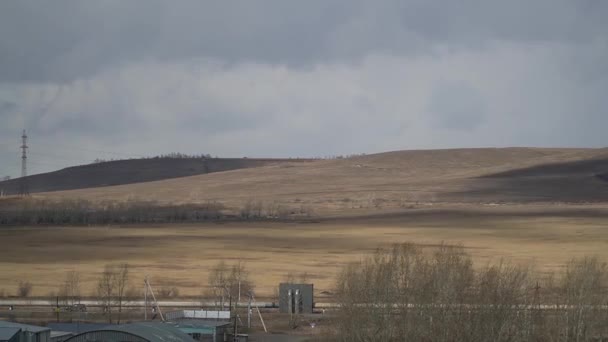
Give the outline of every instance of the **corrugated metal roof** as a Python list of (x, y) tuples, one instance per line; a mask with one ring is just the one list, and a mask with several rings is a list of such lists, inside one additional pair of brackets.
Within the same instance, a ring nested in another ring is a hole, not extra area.
[(143, 338), (151, 342), (190, 342), (194, 341), (190, 336), (169, 324), (165, 323), (151, 322), (138, 322), (140, 323), (135, 323), (116, 326), (110, 326), (105, 329), (126, 332)]
[(0, 327), (0, 341), (8, 341), (18, 333), (22, 330), (20, 328), (8, 327)]
[(0, 328), (20, 328), (21, 330), (36, 333), (41, 332), (48, 331), (52, 330), (50, 328), (31, 325), (17, 323), (4, 321), (0, 321)]

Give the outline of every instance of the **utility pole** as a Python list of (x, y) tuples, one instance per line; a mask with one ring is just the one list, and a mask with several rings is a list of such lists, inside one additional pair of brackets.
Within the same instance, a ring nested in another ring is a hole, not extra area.
[(148, 291), (147, 280), (147, 276), (146, 279), (144, 282), (144, 321), (147, 321), (148, 300)]
[(253, 294), (249, 293), (249, 298), (247, 310), (248, 316), (247, 325), (248, 329), (251, 329), (251, 320), (252, 310), (251, 305), (252, 299), (252, 295)]
[(22, 135), (22, 143), (21, 147), (22, 153), (22, 163), (20, 183), (20, 196), (26, 196), (29, 194), (29, 190), (27, 178), (27, 148), (28, 150), (27, 141), (27, 136), (24, 128)]
[[(156, 299), (154, 292), (151, 286), (147, 276), (146, 276), (144, 280), (145, 285), (148, 289), (151, 296), (152, 296), (153, 304), (154, 304), (153, 308), (156, 313), (157, 310), (160, 317), (161, 321), (165, 322), (165, 320), (160, 307), (157, 300)], [(146, 298), (147, 296), (147, 291), (146, 293)], [(154, 320), (154, 317), (151, 319)]]

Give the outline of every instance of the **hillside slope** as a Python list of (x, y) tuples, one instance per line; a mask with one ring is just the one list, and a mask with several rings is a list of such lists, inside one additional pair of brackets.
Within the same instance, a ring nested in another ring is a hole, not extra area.
[(468, 189), (459, 194), (471, 200), (505, 202), (576, 202), (580, 203), (589, 202), (601, 202), (608, 201), (608, 156), (599, 155), (589, 159), (573, 161), (550, 163), (500, 172), (483, 176), (470, 181)]
[[(89, 188), (146, 182), (174, 178), (262, 166), (288, 162), (304, 162), (308, 160), (298, 159), (291, 160), (283, 159), (213, 158), (152, 158), (150, 159), (136, 159), (112, 161), (66, 168), (58, 171), (34, 175), (27, 177), (30, 192), (34, 193)], [(19, 193), (19, 179), (14, 179), (9, 181), (0, 182), (0, 189), (9, 195)]]
[[(608, 158), (608, 149), (563, 149), (505, 148), (501, 149), (464, 149), (390, 152), (347, 159), (318, 161), (311, 163), (269, 165), (260, 168), (246, 169), (137, 184), (43, 194), (50, 197), (76, 197), (94, 200), (133, 198), (175, 203), (202, 202), (214, 199), (234, 208), (239, 208), (251, 201), (258, 201), (266, 205), (283, 205), (292, 208), (306, 207), (317, 213), (341, 212), (364, 209), (385, 209), (406, 207), (418, 204), (447, 203), (481, 203), (501, 201), (528, 202), (532, 200), (565, 202), (580, 201), (608, 201), (608, 192), (602, 179), (596, 176), (608, 172), (608, 164), (601, 161)], [(584, 189), (577, 192), (562, 191), (558, 192), (548, 191), (559, 185), (546, 180), (555, 179), (554, 174), (539, 167), (561, 163), (562, 182), (570, 182), (566, 189), (576, 189), (580, 184)], [(506, 180), (516, 179), (521, 172), (539, 174), (535, 181), (542, 185), (536, 188), (525, 183), (520, 188), (519, 192), (510, 193)], [(590, 164), (585, 164), (585, 160), (591, 160)]]

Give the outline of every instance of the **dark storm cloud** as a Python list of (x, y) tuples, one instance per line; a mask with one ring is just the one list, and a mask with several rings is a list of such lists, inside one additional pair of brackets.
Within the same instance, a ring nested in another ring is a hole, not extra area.
[[(140, 0), (66, 1), (9, 0), (0, 2), (0, 145), (15, 147), (23, 127), (30, 131), (37, 158), (61, 153), (70, 163), (48, 158), (33, 168), (34, 172), (81, 161), (127, 155), (148, 155), (175, 151), (233, 156), (317, 156), (415, 148), (528, 145), (543, 146), (604, 146), (608, 107), (608, 1), (594, 0), (431, 1), (427, 0), (191, 1)], [(1, 150), (0, 176), (13, 166), (18, 150)]]
[(219, 1), (215, 2), (143, 0), (137, 1), (54, 1), (43, 5), (38, 0), (4, 1), (0, 6), (0, 81), (66, 81), (92, 75), (106, 67), (137, 62), (143, 59), (170, 60), (202, 57), (213, 58), (233, 63), (248, 61), (306, 66), (322, 61), (356, 59), (371, 52), (410, 53), (428, 52), (433, 43), (444, 43), (457, 48), (471, 46), (478, 47), (492, 40), (542, 41), (587, 41), (606, 34), (605, 16), (608, 12), (608, 2), (596, 0), (570, 1), (563, 0), (513, 1), (465, 1), (389, 0), (385, 1), (341, 0), (284, 1), (280, 0), (246, 1)]

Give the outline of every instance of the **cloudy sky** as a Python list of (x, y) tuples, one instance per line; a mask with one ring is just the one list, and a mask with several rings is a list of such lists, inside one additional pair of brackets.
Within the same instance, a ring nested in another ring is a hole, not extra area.
[(36, 173), (89, 162), (96, 158), (118, 158), (153, 155), (174, 151), (230, 156), (304, 157), (421, 148), (508, 146), (568, 146), (601, 147), (608, 143), (608, 0), (478, 0), (440, 1), (418, 0), (249, 0), (219, 1), (117, 0), (79, 1), (6, 0), (0, 2), (0, 175), (17, 176), (20, 170), (19, 145), (21, 129), (26, 128), (30, 137), (30, 171)]

